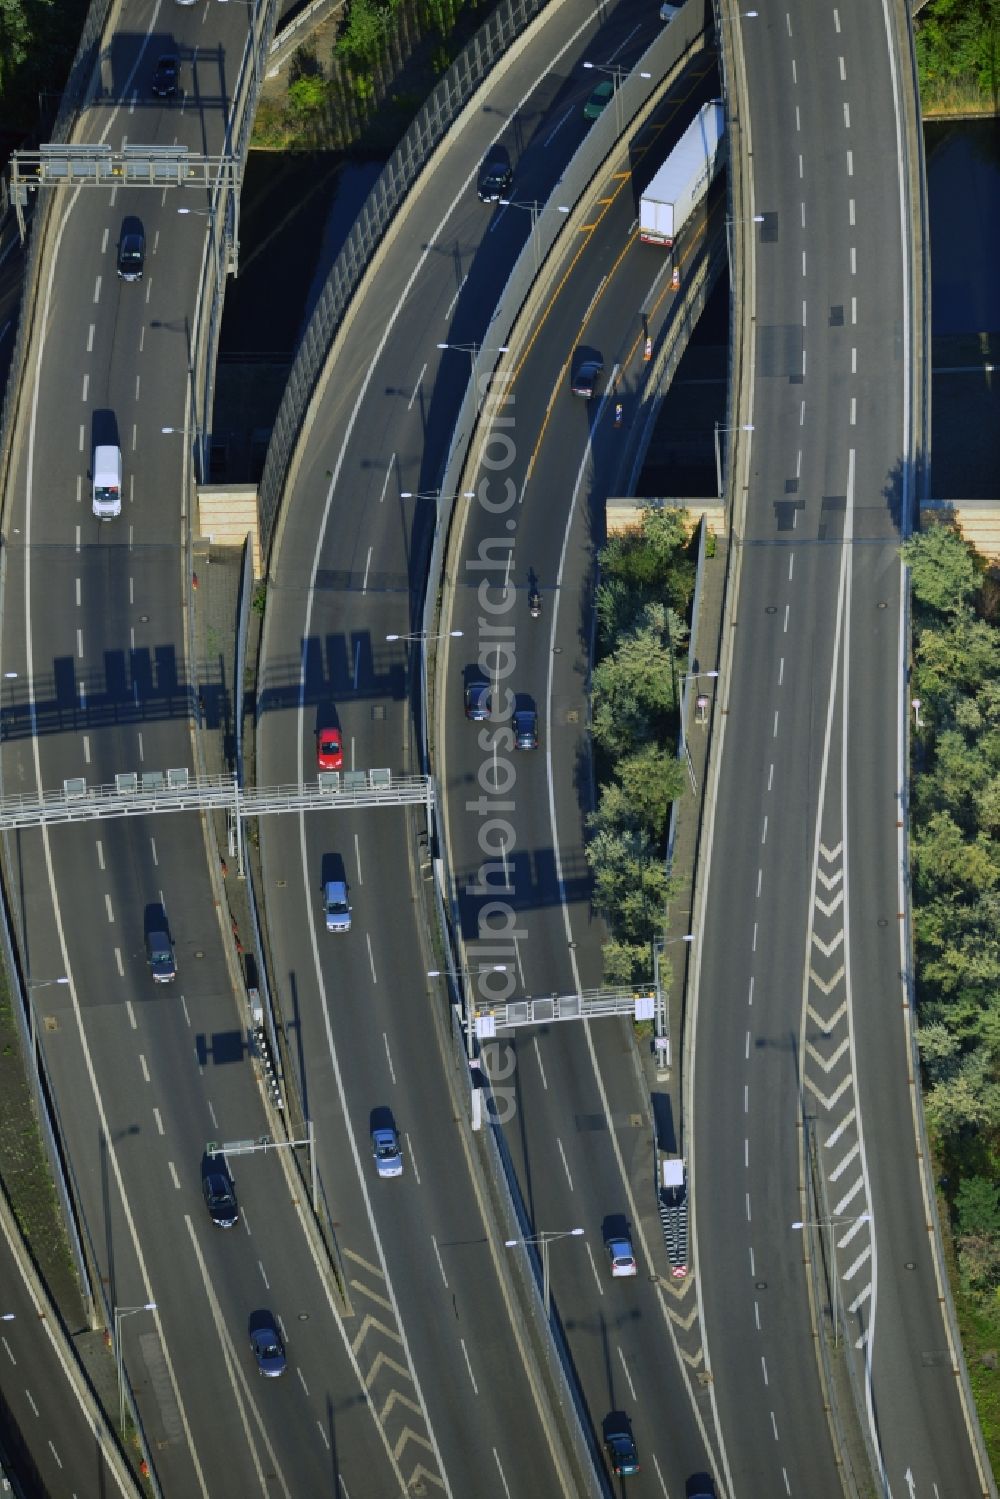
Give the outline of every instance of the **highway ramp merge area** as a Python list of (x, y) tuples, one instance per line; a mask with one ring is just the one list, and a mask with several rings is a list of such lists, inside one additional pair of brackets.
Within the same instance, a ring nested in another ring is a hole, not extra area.
[(722, 160), (725, 123), (724, 107), (721, 100), (714, 100), (703, 106), (642, 194), (640, 208), (640, 240), (667, 248), (672, 247), (682, 225), (706, 192)]

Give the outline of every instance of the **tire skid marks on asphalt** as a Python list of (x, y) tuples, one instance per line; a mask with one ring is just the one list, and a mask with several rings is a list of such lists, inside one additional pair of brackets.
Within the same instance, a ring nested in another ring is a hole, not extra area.
[[(346, 1245), (342, 1248), (343, 1259), (350, 1263), (350, 1288), (357, 1294), (360, 1322), (350, 1347), (361, 1368), (364, 1385), (389, 1442), (395, 1460), (402, 1468), (411, 1458), (416, 1464), (407, 1478), (407, 1492), (424, 1493), (431, 1482), (443, 1491), (445, 1486), (439, 1471), (401, 1332), (397, 1326), (391, 1299), (385, 1295), (385, 1278), (380, 1268)], [(363, 1310), (366, 1300), (374, 1310)]]

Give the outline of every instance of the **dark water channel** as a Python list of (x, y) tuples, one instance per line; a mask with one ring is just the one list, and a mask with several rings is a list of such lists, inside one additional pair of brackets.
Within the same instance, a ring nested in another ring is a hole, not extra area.
[[(297, 158), (254, 152), (248, 163), (241, 205), (241, 257), (239, 277), (227, 287), (214, 425), (219, 479), (255, 478), (291, 359), (332, 263), (382, 163), (356, 164), (328, 154)], [(1000, 123), (962, 120), (925, 125), (931, 242), (932, 348), (932, 495), (936, 498), (1000, 498), (1000, 393), (988, 365), (1000, 366), (1000, 277), (997, 272), (1000, 237)], [(644, 495), (706, 497), (715, 494), (713, 423), (726, 420), (729, 320), (728, 284), (723, 280), (712, 296), (665, 400), (639, 488)]]

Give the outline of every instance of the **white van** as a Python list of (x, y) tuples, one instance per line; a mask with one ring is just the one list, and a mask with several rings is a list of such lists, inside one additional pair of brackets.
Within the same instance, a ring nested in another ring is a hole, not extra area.
[(101, 520), (107, 520), (119, 516), (121, 512), (122, 460), (120, 447), (107, 445), (101, 445), (94, 448), (92, 506), (94, 515)]

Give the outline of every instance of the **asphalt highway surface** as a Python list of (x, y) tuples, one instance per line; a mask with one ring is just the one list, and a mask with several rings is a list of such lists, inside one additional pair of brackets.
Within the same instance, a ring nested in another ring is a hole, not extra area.
[[(889, 47), (883, 12), (792, 5), (780, 16), (740, 19), (751, 108), (753, 215), (755, 345), (750, 447), (744, 512), (734, 518), (741, 554), (717, 796), (697, 995), (692, 1158), (697, 1259), (715, 1408), (726, 1439), (728, 1490), (734, 1494), (841, 1495), (841, 1478), (817, 1367), (812, 1323), (836, 1336), (841, 1427), (866, 1444), (884, 1494), (969, 1496), (982, 1492), (939, 1301), (914, 1135), (904, 973), (901, 798), (906, 700), (900, 540), (914, 521), (912, 286), (898, 106), (900, 61)], [(811, 1305), (805, 1256), (836, 1266), (828, 1281), (819, 1271)]]

